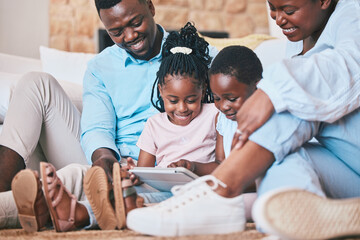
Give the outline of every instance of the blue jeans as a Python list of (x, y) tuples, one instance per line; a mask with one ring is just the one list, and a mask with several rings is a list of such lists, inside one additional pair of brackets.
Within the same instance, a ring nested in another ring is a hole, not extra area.
[[(326, 196), (332, 198), (360, 197), (360, 109), (356, 110), (333, 123), (325, 123), (305, 121), (295, 117), (287, 112), (278, 114), (276, 113), (260, 128), (250, 136), (250, 140), (264, 147), (273, 153), (275, 157), (275, 161), (266, 173), (260, 184), (258, 191), (259, 196), (271, 190), (286, 187), (294, 187), (304, 189), (315, 193), (321, 196)], [(308, 142), (314, 136), (318, 142)]]

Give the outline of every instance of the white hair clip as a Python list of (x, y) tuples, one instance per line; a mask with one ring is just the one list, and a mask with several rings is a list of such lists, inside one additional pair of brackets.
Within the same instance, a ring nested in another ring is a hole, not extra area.
[(192, 49), (187, 47), (174, 47), (170, 49), (170, 52), (173, 54), (180, 53), (188, 55), (192, 52)]

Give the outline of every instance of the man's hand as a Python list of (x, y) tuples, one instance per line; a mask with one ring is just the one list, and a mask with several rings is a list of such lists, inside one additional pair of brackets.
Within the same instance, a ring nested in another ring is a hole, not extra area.
[(113, 180), (112, 175), (113, 164), (116, 162), (118, 162), (117, 157), (116, 159), (115, 154), (112, 150), (105, 148), (100, 148), (96, 150), (95, 150), (92, 156), (93, 166), (99, 166), (103, 168), (104, 169), (110, 183), (111, 181), (111, 184)]
[(244, 103), (236, 115), (238, 126), (237, 130), (234, 135), (232, 142), (231, 149), (235, 148), (240, 149), (246, 142), (251, 134), (260, 127), (270, 118), (274, 111), (274, 107), (270, 99), (265, 92), (264, 93), (261, 89), (257, 89)]
[(167, 166), (168, 168), (183, 167), (193, 172), (195, 171), (195, 166), (194, 162), (189, 161), (189, 160), (182, 159), (176, 162), (173, 162)]

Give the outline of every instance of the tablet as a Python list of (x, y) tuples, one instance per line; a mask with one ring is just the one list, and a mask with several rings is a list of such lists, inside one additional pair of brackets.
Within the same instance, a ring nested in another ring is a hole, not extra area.
[(135, 167), (135, 168), (128, 170), (138, 176), (142, 182), (146, 183), (151, 186), (161, 191), (170, 191), (173, 186), (178, 185), (182, 185), (187, 183), (199, 177), (189, 170), (183, 167), (169, 168), (144, 167)]

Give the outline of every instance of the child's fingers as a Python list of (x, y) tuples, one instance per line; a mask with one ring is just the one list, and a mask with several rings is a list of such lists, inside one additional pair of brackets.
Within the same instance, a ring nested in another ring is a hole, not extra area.
[(132, 173), (131, 172), (130, 179), (133, 183), (135, 185), (139, 185), (141, 183), (139, 177), (136, 175)]
[(131, 157), (129, 157), (125, 160), (127, 160), (127, 165), (128, 169), (132, 169), (132, 168), (136, 167), (135, 163)]
[(171, 168), (176, 168), (178, 166), (177, 163), (178, 162), (174, 162), (170, 164), (166, 167)]

